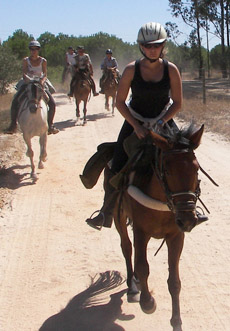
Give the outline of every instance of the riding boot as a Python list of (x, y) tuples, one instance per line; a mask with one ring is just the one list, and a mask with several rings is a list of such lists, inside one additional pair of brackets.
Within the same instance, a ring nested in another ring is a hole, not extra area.
[(95, 83), (92, 77), (89, 78), (91, 87), (93, 94), (93, 96), (98, 96), (99, 94), (100, 93), (96, 92), (96, 88)]
[(204, 214), (199, 213), (201, 212), (196, 211), (197, 219), (197, 225), (198, 225), (206, 221), (208, 221), (209, 217)]
[(19, 106), (18, 99), (21, 93), (16, 93), (12, 101), (11, 110), (11, 121), (10, 125), (4, 132), (7, 134), (11, 134), (16, 133), (17, 129), (17, 121)]
[(73, 77), (70, 84), (70, 91), (67, 95), (70, 97), (73, 97), (74, 88), (75, 84), (75, 78)]
[(47, 91), (47, 93), (49, 97), (48, 108), (49, 106), (48, 115), (48, 134), (55, 134), (59, 132), (59, 130), (53, 125), (53, 121), (56, 109), (56, 105), (54, 100), (50, 92)]
[(104, 173), (104, 191), (105, 189), (104, 201), (103, 205), (99, 213), (96, 217), (87, 219), (86, 221), (88, 225), (94, 228), (94, 229), (101, 230), (102, 226), (109, 228), (111, 228), (113, 220), (114, 209), (115, 205), (118, 195), (119, 192), (109, 183), (109, 181), (114, 175), (111, 170), (107, 167), (106, 166)]
[(104, 90), (104, 75), (103, 75), (100, 80), (100, 86), (101, 90), (99, 92), (100, 94), (104, 94), (105, 93)]

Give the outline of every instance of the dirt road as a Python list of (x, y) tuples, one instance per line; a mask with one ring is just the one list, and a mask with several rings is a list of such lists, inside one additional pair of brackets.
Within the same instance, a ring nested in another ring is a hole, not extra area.
[[(169, 322), (171, 315), (171, 301), (167, 286), (167, 250), (165, 245), (155, 258), (154, 254), (162, 241), (152, 239), (149, 245), (148, 254), (150, 272), (149, 283), (157, 302), (157, 311), (151, 315), (145, 315), (137, 304), (127, 303), (125, 291), (125, 263), (121, 253), (118, 235), (114, 229), (104, 229), (100, 232), (90, 228), (83, 221), (100, 207), (103, 195), (102, 178), (92, 190), (86, 190), (81, 183), (79, 177), (88, 158), (95, 152), (97, 145), (105, 141), (115, 141), (123, 119), (116, 113), (114, 118), (104, 110), (103, 96), (91, 99), (88, 106), (88, 122), (86, 126), (75, 126), (75, 106), (62, 94), (56, 94), (57, 110), (55, 121), (61, 133), (48, 137), (48, 160), (44, 169), (38, 171), (38, 180), (36, 184), (31, 183), (29, 161), (25, 156), (20, 163), (14, 166), (15, 177), (18, 181), (14, 186), (13, 194), (1, 214), (0, 225), (0, 331), (32, 331), (41, 329), (43, 331), (84, 331), (88, 330), (107, 331), (117, 330), (136, 331), (144, 331), (148, 330), (161, 331), (171, 330)], [(205, 133), (202, 143), (196, 153), (201, 166), (220, 184), (218, 189), (201, 173), (202, 199), (210, 210), (210, 220), (187, 234), (180, 264), (180, 271), (182, 284), (181, 299), (181, 309), (184, 331), (219, 331), (230, 330), (230, 287), (229, 283), (230, 265), (229, 247), (230, 209), (229, 205), (230, 187), (230, 144), (210, 133)], [(35, 138), (34, 145), (36, 164), (38, 163), (38, 144)], [(14, 139), (21, 143), (21, 137), (18, 133)]]

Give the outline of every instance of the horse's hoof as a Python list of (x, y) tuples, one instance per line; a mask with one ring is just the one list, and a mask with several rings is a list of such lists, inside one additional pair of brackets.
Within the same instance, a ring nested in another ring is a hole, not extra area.
[(140, 300), (140, 305), (143, 312), (147, 314), (151, 314), (155, 312), (156, 308), (156, 303), (155, 299), (151, 296), (150, 300), (146, 302), (144, 302)]
[(138, 291), (133, 292), (129, 290), (128, 289), (127, 296), (127, 301), (130, 303), (135, 303), (140, 302), (140, 292)]
[(40, 169), (44, 169), (44, 166), (42, 162), (39, 162), (38, 167)]
[(31, 173), (31, 177), (34, 182), (38, 180), (38, 175), (37, 177), (36, 173)]

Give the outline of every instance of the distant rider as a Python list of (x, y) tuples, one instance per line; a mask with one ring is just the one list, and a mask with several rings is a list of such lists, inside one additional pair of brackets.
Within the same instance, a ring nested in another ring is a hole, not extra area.
[(101, 70), (103, 70), (103, 74), (101, 78), (100, 79), (100, 86), (101, 90), (99, 92), (100, 94), (104, 94), (104, 84), (107, 76), (108, 70), (115, 69), (116, 71), (117, 80), (119, 83), (120, 75), (118, 68), (118, 64), (116, 58), (112, 57), (112, 51), (111, 49), (107, 49), (105, 53), (106, 55), (103, 60), (101, 64)]
[(62, 76), (62, 84), (64, 84), (68, 71), (69, 72), (71, 73), (71, 76), (73, 76), (73, 67), (76, 63), (76, 55), (77, 55), (74, 50), (72, 46), (69, 46), (65, 56), (65, 65)]
[(89, 82), (94, 96), (98, 96), (99, 94), (100, 93), (96, 92), (96, 88), (95, 83), (93, 79), (93, 69), (91, 60), (89, 55), (85, 53), (85, 50), (83, 46), (78, 46), (77, 49), (76, 61), (75, 70), (75, 74), (72, 79), (70, 85), (70, 91), (68, 94), (69, 97), (73, 97), (73, 92), (79, 78), (78, 72), (79, 73), (86, 73)]
[(40, 77), (40, 83), (44, 88), (49, 97), (48, 106), (49, 107), (48, 114), (48, 134), (55, 134), (59, 132), (59, 130), (53, 126), (53, 119), (55, 114), (56, 106), (54, 99), (51, 94), (49, 84), (51, 84), (47, 79), (47, 62), (45, 58), (39, 56), (39, 51), (41, 47), (40, 42), (34, 40), (29, 43), (30, 56), (23, 59), (23, 79), (19, 81), (16, 87), (18, 91), (14, 96), (11, 107), (11, 123), (9, 127), (4, 133), (10, 134), (14, 134), (17, 130), (17, 122), (19, 107), (20, 107), (19, 98), (23, 93), (30, 79), (36, 77)]

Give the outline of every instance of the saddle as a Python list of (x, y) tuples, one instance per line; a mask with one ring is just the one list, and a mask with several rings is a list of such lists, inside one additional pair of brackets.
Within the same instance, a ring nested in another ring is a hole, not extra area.
[[(151, 137), (147, 137), (143, 140), (138, 139), (138, 138), (133, 132), (124, 142), (124, 147), (126, 152), (128, 156), (128, 161), (118, 174), (114, 175), (110, 180), (110, 184), (116, 189), (120, 189), (124, 186), (127, 181), (128, 176), (131, 171), (134, 170), (139, 172), (145, 174), (147, 173), (147, 169), (152, 161), (155, 155), (155, 147), (152, 143)], [(97, 146), (97, 152), (89, 159), (84, 168), (82, 175), (79, 176), (84, 186), (88, 189), (93, 188), (96, 184), (99, 178), (101, 173), (112, 159), (117, 142), (106, 142)]]

